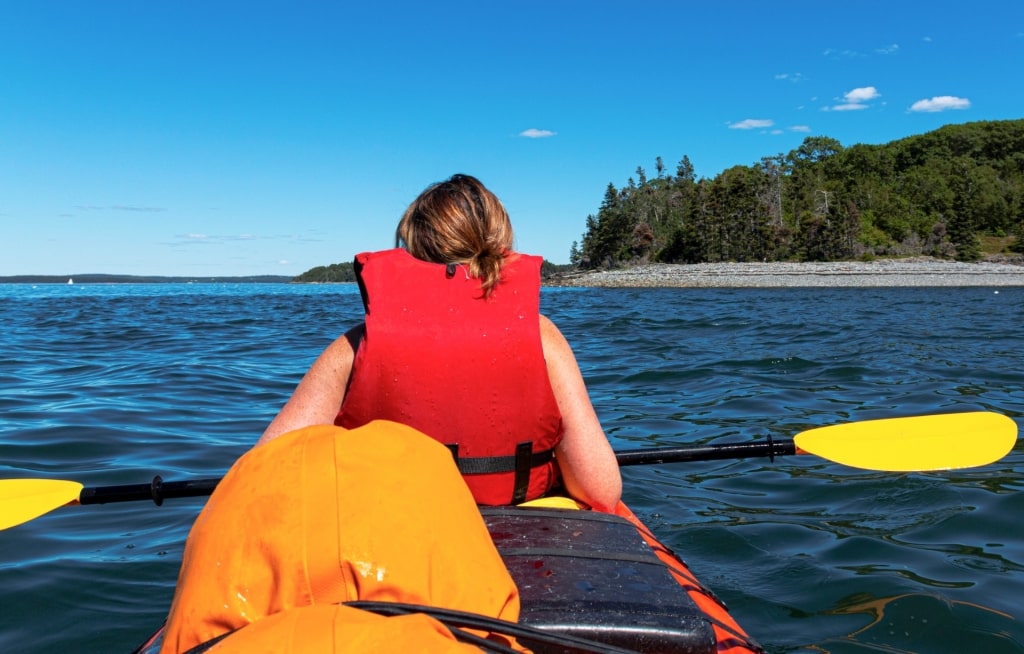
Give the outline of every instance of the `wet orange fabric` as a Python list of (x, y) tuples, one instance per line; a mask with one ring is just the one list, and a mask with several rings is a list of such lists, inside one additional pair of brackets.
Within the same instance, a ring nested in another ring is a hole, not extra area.
[(479, 649), (469, 645), (458, 643), (444, 625), (423, 614), (387, 618), (349, 607), (334, 605), (316, 605), (293, 609), (270, 616), (234, 633), (208, 650), (210, 654), (225, 654), (232, 652), (287, 654), (322, 654), (326, 652), (350, 654), (363, 654), (381, 652), (428, 652), (434, 654), (462, 654), (479, 653)]
[(356, 600), (400, 601), (463, 610), (515, 621), (519, 611), (519, 594), (490, 538), (479, 512), (446, 447), (409, 427), (386, 421), (375, 421), (354, 430), (322, 425), (295, 431), (258, 446), (241, 457), (222, 480), (194, 524), (187, 542), (161, 653), (181, 652), (226, 632), (298, 607)]

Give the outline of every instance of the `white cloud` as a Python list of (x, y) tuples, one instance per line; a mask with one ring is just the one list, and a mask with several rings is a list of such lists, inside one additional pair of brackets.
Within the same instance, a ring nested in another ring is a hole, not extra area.
[(520, 133), (519, 136), (532, 139), (539, 138), (547, 138), (555, 136), (556, 132), (549, 130), (530, 128)]
[(875, 50), (877, 54), (885, 55), (894, 54), (898, 53), (899, 49), (899, 44), (893, 44), (891, 45), (882, 47)]
[(765, 119), (746, 119), (737, 123), (728, 124), (730, 129), (741, 129), (745, 130), (750, 129), (756, 129), (772, 127), (775, 123), (771, 120)]
[(791, 132), (799, 132), (803, 133), (811, 131), (810, 127), (806, 125), (794, 125), (788, 128)]
[(915, 112), (939, 112), (949, 110), (953, 110), (966, 109), (970, 107), (970, 101), (965, 98), (961, 98), (954, 96), (937, 96), (930, 99), (923, 99), (916, 102), (910, 107), (910, 111)]
[(853, 89), (845, 94), (844, 98), (847, 102), (852, 104), (861, 103), (878, 98), (880, 94), (875, 87), (871, 86)]
[(283, 266), (284, 265), (289, 265), (290, 262), (286, 259), (282, 259), (278, 261), (278, 264)]
[(847, 92), (843, 96), (843, 102), (829, 107), (823, 107), (822, 111), (854, 111), (863, 110), (869, 108), (866, 102), (882, 97), (874, 85), (867, 87), (859, 87)]

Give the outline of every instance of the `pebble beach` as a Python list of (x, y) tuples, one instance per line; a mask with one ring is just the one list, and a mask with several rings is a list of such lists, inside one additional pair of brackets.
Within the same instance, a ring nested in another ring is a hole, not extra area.
[(565, 274), (545, 281), (547, 286), (590, 287), (716, 287), (720, 288), (827, 287), (915, 287), (1024, 286), (1024, 265), (1018, 262), (1002, 262), (990, 261), (971, 263), (931, 259), (902, 259), (865, 262), (799, 262), (680, 264), (647, 264), (618, 269)]

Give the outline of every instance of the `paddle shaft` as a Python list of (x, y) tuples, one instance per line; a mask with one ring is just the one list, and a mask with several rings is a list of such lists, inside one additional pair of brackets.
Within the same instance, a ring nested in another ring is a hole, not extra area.
[(792, 439), (775, 440), (770, 437), (766, 440), (747, 443), (729, 443), (618, 451), (615, 455), (620, 466), (733, 459), (756, 457), (767, 457), (773, 461), (775, 456), (794, 455), (798, 453), (795, 443)]
[(136, 484), (100, 487), (83, 488), (78, 499), (79, 504), (98, 504), (144, 500), (153, 500), (155, 504), (161, 505), (164, 499), (206, 496), (210, 495), (221, 479), (203, 479), (186, 481), (166, 482), (158, 475), (148, 484)]
[[(775, 456), (794, 455), (797, 451), (792, 439), (758, 441), (758, 442), (684, 446), (620, 451), (615, 454), (619, 464), (623, 466), (633, 465), (765, 457), (773, 460)], [(171, 482), (164, 482), (160, 476), (156, 476), (151, 483), (83, 488), (77, 502), (82, 505), (149, 500), (160, 506), (165, 499), (209, 496), (220, 480), (216, 478)]]

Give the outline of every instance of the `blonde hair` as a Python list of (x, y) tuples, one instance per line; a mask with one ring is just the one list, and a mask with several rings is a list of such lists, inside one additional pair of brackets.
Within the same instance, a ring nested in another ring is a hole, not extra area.
[(467, 265), (470, 275), (481, 280), (484, 296), (489, 296), (500, 281), (504, 257), (513, 247), (513, 234), (510, 219), (501, 201), (477, 179), (469, 175), (457, 174), (444, 181), (431, 185), (412, 202), (403, 215), (396, 230), (396, 246), (403, 247), (417, 259), (437, 263)]

